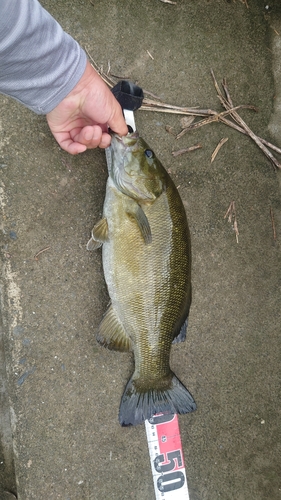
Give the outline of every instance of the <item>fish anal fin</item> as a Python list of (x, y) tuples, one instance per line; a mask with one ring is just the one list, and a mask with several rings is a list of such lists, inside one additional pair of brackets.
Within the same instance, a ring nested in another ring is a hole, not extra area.
[(111, 304), (100, 324), (99, 329), (97, 336), (97, 341), (103, 346), (109, 349), (124, 352), (131, 351), (131, 341), (124, 329), (113, 308)]
[(106, 218), (102, 218), (93, 228), (91, 233), (91, 237), (87, 244), (87, 250), (95, 250), (101, 246), (104, 242), (108, 240), (108, 227), (107, 220)]
[(176, 334), (172, 342), (172, 344), (181, 343), (179, 342), (184, 342), (186, 339), (186, 334), (188, 323), (188, 318), (186, 318), (186, 319), (182, 325), (179, 332), (176, 332)]
[(127, 215), (133, 220), (135, 220), (138, 226), (145, 243), (146, 244), (147, 244), (151, 243), (152, 239), (150, 224), (144, 211), (136, 202), (132, 202), (129, 206), (126, 211)]

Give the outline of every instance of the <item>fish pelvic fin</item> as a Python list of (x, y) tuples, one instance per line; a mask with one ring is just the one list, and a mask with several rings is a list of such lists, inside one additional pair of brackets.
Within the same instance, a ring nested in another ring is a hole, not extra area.
[(138, 425), (158, 413), (181, 414), (189, 413), (196, 410), (196, 404), (192, 396), (186, 388), (180, 381), (173, 372), (171, 372), (170, 383), (166, 389), (154, 389), (150, 388), (146, 391), (139, 387), (138, 379), (134, 379), (134, 375), (129, 381), (126, 387), (121, 400), (119, 411), (119, 421), (122, 426)]
[(106, 218), (102, 218), (93, 228), (91, 233), (91, 237), (87, 244), (86, 248), (91, 251), (95, 250), (101, 246), (104, 242), (108, 240), (108, 227), (107, 220)]
[(112, 305), (111, 305), (107, 311), (103, 319), (100, 324), (99, 329), (97, 336), (97, 341), (103, 346), (111, 350), (118, 350), (116, 351), (126, 352), (131, 350), (131, 341), (129, 337), (126, 333)]

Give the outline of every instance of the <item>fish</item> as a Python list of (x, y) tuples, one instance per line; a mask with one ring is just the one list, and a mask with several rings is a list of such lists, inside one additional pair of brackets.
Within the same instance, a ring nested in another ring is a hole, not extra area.
[(87, 249), (94, 250), (102, 246), (103, 269), (109, 295), (111, 301), (98, 329), (97, 341), (106, 348), (123, 352), (133, 351), (134, 357), (134, 371), (125, 388), (119, 408), (119, 421), (122, 426), (137, 425), (159, 413), (188, 414), (196, 409), (196, 404), (191, 394), (170, 368), (171, 344), (185, 341), (187, 322), (191, 300), (191, 251), (190, 236), (185, 209), (175, 184), (153, 151), (136, 130), (122, 137), (112, 132), (111, 144), (106, 150), (108, 176), (102, 218), (93, 228)]

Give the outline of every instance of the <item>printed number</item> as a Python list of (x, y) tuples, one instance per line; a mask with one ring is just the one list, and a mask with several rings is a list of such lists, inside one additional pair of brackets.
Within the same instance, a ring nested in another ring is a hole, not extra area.
[(179, 450), (174, 450), (176, 451), (168, 452), (167, 455), (167, 460), (169, 460), (169, 463), (162, 465), (160, 464), (166, 461), (163, 454), (157, 456), (154, 461), (154, 466), (157, 472), (164, 473), (173, 470), (176, 466), (175, 459), (176, 459), (178, 463), (178, 467), (182, 467), (183, 463), (182, 462), (182, 458), (181, 451)]
[(154, 462), (154, 466), (157, 472), (160, 472), (162, 475), (158, 478), (157, 483), (158, 490), (162, 492), (166, 492), (175, 490), (181, 488), (185, 482), (185, 478), (184, 474), (180, 471), (168, 472), (173, 470), (176, 466), (175, 460), (177, 460), (178, 466), (182, 468), (182, 456), (180, 450), (175, 450), (167, 453), (167, 460), (169, 460), (169, 463), (160, 465), (165, 461), (164, 454), (159, 455), (155, 458)]
[(178, 489), (182, 487), (185, 481), (185, 479), (184, 474), (180, 471), (174, 471), (176, 472), (169, 473), (159, 477), (157, 481), (157, 486), (159, 491), (161, 492), (165, 492), (172, 491)]

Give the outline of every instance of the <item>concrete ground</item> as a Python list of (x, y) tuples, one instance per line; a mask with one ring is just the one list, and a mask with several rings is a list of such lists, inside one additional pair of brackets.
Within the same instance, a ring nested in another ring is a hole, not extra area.
[[(144, 426), (121, 428), (118, 423), (118, 411), (121, 394), (132, 368), (132, 356), (108, 351), (96, 344), (95, 334), (108, 302), (99, 251), (93, 254), (85, 251), (91, 228), (101, 215), (107, 174), (104, 151), (96, 150), (74, 157), (60, 150), (50, 133), (44, 117), (39, 117), (5, 96), (1, 96), (0, 176), (1, 224), (1, 298), (2, 320), (0, 327), (1, 401), (0, 498), (27, 500), (104, 500), (152, 500), (154, 493)], [(180, 116), (139, 111), (136, 116), (137, 128), (172, 174), (185, 205), (191, 230), (193, 259), (193, 300), (186, 343), (172, 347), (172, 367), (195, 397), (198, 407), (196, 413), (179, 417), (191, 500), (276, 500), (281, 498), (280, 439), (280, 245), (281, 232), (280, 174), (250, 139), (222, 124), (211, 124), (189, 133), (178, 141), (164, 129), (167, 124), (180, 131)], [(221, 110), (210, 74), (211, 67), (220, 81), (226, 77), (234, 104), (254, 104), (260, 111), (241, 110), (241, 115), (258, 135), (281, 147), (281, 9), (279, 0), (248, 0), (248, 7), (240, 0), (177, 0), (176, 5), (153, 0), (93, 0), (43, 0), (43, 4), (72, 36), (88, 49), (98, 63), (106, 67), (110, 59), (112, 73), (130, 78), (168, 103)], [(232, 199), (236, 205), (239, 239), (238, 244), (232, 226), (224, 217)], [(201, 142), (202, 149), (174, 158), (170, 152)], [(218, 142), (225, 137), (229, 138), (211, 165), (210, 158)], [(271, 221), (275, 223), (276, 239)]]

